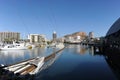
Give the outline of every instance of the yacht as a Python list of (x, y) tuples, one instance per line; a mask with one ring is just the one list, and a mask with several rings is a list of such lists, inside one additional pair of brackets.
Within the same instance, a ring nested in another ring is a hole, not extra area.
[(13, 42), (13, 44), (7, 44), (1, 47), (0, 50), (17, 50), (15, 49), (24, 50), (29, 48), (24, 44), (26, 43), (17, 43)]

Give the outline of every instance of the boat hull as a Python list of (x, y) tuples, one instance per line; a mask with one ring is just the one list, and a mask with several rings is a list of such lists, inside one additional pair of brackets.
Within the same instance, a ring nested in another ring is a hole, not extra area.
[(25, 61), (15, 64), (5, 67), (4, 69), (15, 73), (15, 74), (19, 73), (21, 75), (31, 74), (32, 75), (37, 74), (44, 63), (44, 57), (38, 58), (40, 57), (33, 59)]
[(0, 50), (26, 50), (28, 48), (24, 47), (26, 48), (0, 48)]

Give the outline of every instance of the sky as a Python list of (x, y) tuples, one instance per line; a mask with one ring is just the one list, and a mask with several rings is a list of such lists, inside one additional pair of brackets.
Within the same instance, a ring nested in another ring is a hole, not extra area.
[(42, 34), (46, 35), (47, 38), (52, 38), (52, 34), (55, 30), (57, 32), (57, 36), (60, 37), (64, 36), (64, 35), (82, 31), (82, 32), (86, 32), (87, 34), (92, 31), (93, 33), (94, 31), (94, 36), (97, 37), (105, 36), (107, 32), (112, 25), (120, 16), (120, 0), (0, 0), (0, 32), (8, 31), (19, 32), (20, 32), (22, 37), (26, 37), (29, 34)]

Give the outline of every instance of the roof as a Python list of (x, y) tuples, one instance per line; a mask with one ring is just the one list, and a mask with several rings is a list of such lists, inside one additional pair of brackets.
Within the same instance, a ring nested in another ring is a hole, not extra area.
[(108, 36), (120, 30), (120, 17), (110, 28), (107, 33), (106, 36)]

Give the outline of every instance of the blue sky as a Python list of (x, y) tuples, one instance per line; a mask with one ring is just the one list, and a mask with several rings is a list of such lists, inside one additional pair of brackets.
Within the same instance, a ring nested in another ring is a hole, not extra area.
[(120, 16), (120, 0), (0, 0), (0, 31), (11, 31), (20, 32), (22, 36), (24, 36), (31, 33), (41, 34), (45, 34), (47, 38), (51, 38), (52, 36), (53, 31), (56, 31), (58, 35), (58, 37), (65, 36), (63, 35), (69, 34), (80, 31), (86, 32), (87, 34), (91, 31), (93, 31), (96, 37), (105, 36), (107, 32), (110, 27)]

